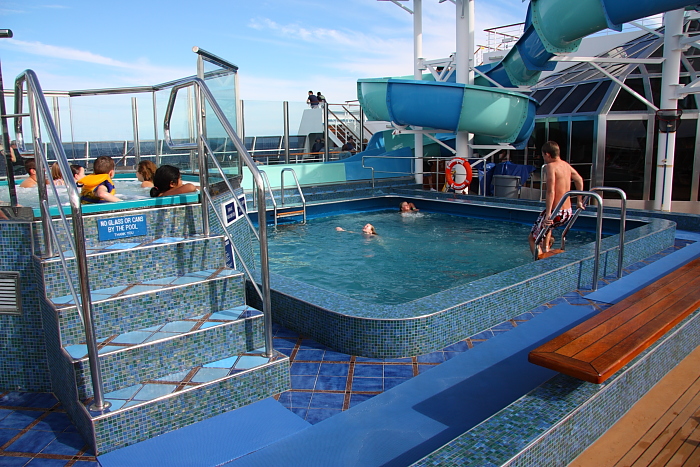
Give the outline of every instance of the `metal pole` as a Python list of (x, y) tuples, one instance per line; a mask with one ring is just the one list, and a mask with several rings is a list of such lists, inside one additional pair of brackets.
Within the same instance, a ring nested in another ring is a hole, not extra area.
[(329, 110), (327, 102), (323, 107), (324, 129), (324, 147), (323, 162), (327, 162), (329, 159), (329, 124), (328, 126)]
[[(420, 61), (423, 57), (422, 36), (422, 0), (413, 0), (414, 50), (414, 80), (422, 80), (422, 72), (420, 68)], [(415, 182), (422, 186), (423, 182), (423, 158), (424, 154), (423, 147), (423, 135), (417, 132), (414, 136), (415, 140), (414, 163)], [(422, 127), (415, 127), (416, 130), (422, 129)]]
[(359, 145), (359, 152), (365, 151), (364, 150), (364, 112), (362, 107), (360, 105), (359, 123), (360, 121), (359, 140), (360, 138)]
[[(138, 108), (137, 100), (136, 96), (131, 98), (132, 108), (132, 118), (134, 141), (134, 166), (137, 166), (140, 162), (140, 144), (139, 131)], [(126, 165), (126, 157), (123, 164)]]
[[(12, 206), (18, 206), (13, 167), (11, 161), (9, 132), (7, 123), (5, 99), (1, 67), (0, 69), (0, 122), (2, 134), (2, 143), (6, 156), (5, 160), (10, 200)], [(21, 157), (18, 151), (15, 157)]]
[[(203, 138), (204, 120), (204, 102), (201, 95), (202, 91), (199, 83), (195, 83), (194, 88), (194, 92), (196, 119), (195, 119), (197, 135), (198, 168), (200, 177), (200, 187), (209, 187), (208, 176), (208, 167)], [(208, 203), (202, 201), (201, 205), (202, 211), (202, 234), (207, 238), (210, 234), (210, 226), (208, 214)]]
[[(474, 23), (473, 19), (474, 13), (474, 4), (473, 0), (456, 0), (456, 54), (455, 58), (456, 64), (456, 82), (465, 84), (472, 85), (474, 81), (474, 75), (472, 66), (474, 47)], [(469, 158), (472, 154), (471, 144), (473, 136), (466, 132), (458, 131), (456, 135), (456, 157)]]
[(289, 105), (288, 101), (283, 101), (283, 114), (284, 124), (283, 122), (284, 127), (283, 132), (284, 130), (284, 163), (289, 165), (289, 157), (290, 153), (289, 148), (290, 135), (289, 130)]
[(154, 90), (152, 93), (153, 116), (154, 132), (154, 142), (155, 162), (157, 166), (161, 166), (161, 150), (160, 145), (158, 139), (158, 123), (157, 100), (156, 93)]
[[(664, 13), (664, 61), (662, 71), (662, 84), (659, 105), (659, 109), (677, 109), (677, 98), (676, 89), (679, 85), (680, 63), (682, 52), (680, 41), (682, 37), (684, 10), (676, 10)], [(676, 137), (674, 132), (658, 132), (657, 164), (654, 209), (669, 212), (671, 208), (674, 158)]]

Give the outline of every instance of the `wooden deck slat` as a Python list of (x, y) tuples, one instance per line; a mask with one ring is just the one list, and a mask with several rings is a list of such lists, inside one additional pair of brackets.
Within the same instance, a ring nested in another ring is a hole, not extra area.
[(532, 351), (528, 357), (530, 362), (594, 383), (602, 383), (643, 351), (700, 306), (700, 259), (696, 259), (658, 280), (570, 330), (565, 332)]
[(660, 426), (661, 430), (658, 434), (650, 443), (644, 451), (633, 463), (628, 465), (638, 467), (654, 465), (668, 465), (668, 461), (676, 455), (683, 442), (687, 440), (698, 425), (698, 421), (693, 419), (694, 415), (698, 413), (700, 406), (700, 394), (697, 394), (685, 407), (673, 406), (680, 411), (672, 413), (673, 417), (665, 426)]
[[(619, 467), (660, 465), (694, 467), (700, 465), (697, 457), (700, 453), (697, 449), (684, 458), (686, 447), (681, 447), (668, 464), (659, 464), (652, 461), (679, 432), (678, 428), (692, 417), (700, 422), (700, 399), (700, 376), (697, 370), (700, 366), (700, 346), (693, 351), (654, 386), (613, 426), (579, 456), (570, 463), (568, 467)], [(693, 434), (689, 439), (691, 443), (695, 439)], [(642, 457), (640, 464), (633, 464)]]

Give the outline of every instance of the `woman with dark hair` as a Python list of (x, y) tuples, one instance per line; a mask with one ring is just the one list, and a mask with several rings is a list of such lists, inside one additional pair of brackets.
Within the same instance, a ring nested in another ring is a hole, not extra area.
[(150, 191), (151, 197), (168, 196), (194, 192), (197, 188), (193, 184), (189, 183), (183, 184), (181, 177), (180, 170), (176, 167), (169, 165), (163, 165), (157, 169), (154, 175), (153, 180), (154, 187)]

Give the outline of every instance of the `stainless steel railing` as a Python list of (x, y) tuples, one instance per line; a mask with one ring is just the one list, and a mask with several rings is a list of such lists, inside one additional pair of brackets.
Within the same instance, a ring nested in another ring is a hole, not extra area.
[[(71, 229), (62, 207), (58, 209), (62, 225), (67, 233), (71, 249), (74, 253), (78, 271), (79, 295), (76, 291), (72, 276), (69, 272), (67, 260), (61, 248), (57, 248), (61, 264), (77, 309), (84, 325), (93, 390), (94, 400), (89, 409), (102, 412), (112, 404), (104, 400), (102, 377), (99, 361), (93, 319), (93, 309), (90, 294), (89, 279), (84, 230), (79, 192), (74, 180), (70, 175), (72, 172), (49, 108), (36, 75), (32, 70), (26, 70), (15, 79), (15, 114), (22, 114), (24, 87), (25, 83), (31, 124), (41, 211), (42, 227), (45, 247), (44, 256), (54, 257), (54, 243), (59, 246), (58, 237), (52, 222), (48, 202), (46, 173), (48, 173), (48, 162), (42, 146), (40, 123), (43, 123), (49, 135), (50, 144), (65, 180), (71, 210), (73, 239), (70, 238)], [(24, 149), (24, 139), (21, 118), (15, 118), (16, 139), (19, 148)], [(57, 200), (58, 195), (54, 181), (50, 179), (49, 184)]]
[[(227, 135), (231, 140), (239, 154), (239, 158), (250, 170), (256, 186), (258, 199), (265, 199), (263, 178), (260, 171), (213, 95), (203, 80), (195, 77), (189, 77), (172, 83), (172, 87), (164, 119), (164, 137), (168, 145), (172, 148), (186, 149), (198, 151), (200, 186), (207, 202), (202, 202), (203, 234), (209, 235), (210, 231), (208, 219), (209, 207), (214, 204), (209, 192), (209, 183), (208, 160), (214, 160), (216, 168), (226, 182), (229, 189), (233, 193), (232, 189), (223, 170), (213, 156), (213, 152), (208, 147), (204, 133), (205, 125), (206, 108), (205, 103), (209, 105)], [(256, 234), (259, 244), (262, 290), (260, 290), (246, 267), (246, 271), (254, 287), (259, 294), (263, 305), (265, 344), (265, 356), (272, 356), (273, 352), (272, 337), (272, 323), (269, 272), (268, 246), (266, 224), (266, 213), (264, 209), (258, 209), (258, 222), (259, 230)], [(171, 137), (170, 126), (178, 90), (193, 86), (195, 95), (195, 113), (197, 138), (194, 143), (174, 144)], [(219, 216), (217, 209), (212, 210)]]
[[(596, 235), (594, 257), (592, 284), (592, 290), (597, 290), (599, 267), (600, 252), (602, 235), (603, 207), (603, 201), (600, 195), (591, 191), (581, 191), (573, 190), (565, 193), (562, 197), (557, 205), (552, 211), (549, 220), (553, 220), (558, 214), (565, 202), (572, 196), (583, 196), (588, 199), (592, 198), (596, 199), (598, 209), (597, 210)], [(535, 246), (533, 250), (534, 258), (536, 261), (539, 256), (539, 246), (543, 239), (546, 233), (546, 229), (543, 229), (539, 234), (535, 240)], [(580, 210), (571, 218), (575, 221), (578, 216)], [(568, 224), (573, 224), (570, 220)]]

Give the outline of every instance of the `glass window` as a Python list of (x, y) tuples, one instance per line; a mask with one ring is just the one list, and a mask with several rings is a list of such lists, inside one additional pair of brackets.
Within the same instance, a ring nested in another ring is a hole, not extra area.
[(593, 157), (595, 141), (593, 120), (587, 120), (583, 121), (572, 121), (571, 130), (571, 145), (569, 162), (579, 173), (584, 179), (584, 190), (590, 189), (590, 181), (592, 177)]
[(565, 100), (556, 110), (556, 113), (561, 114), (572, 113), (577, 106), (583, 101), (597, 84), (594, 82), (589, 82), (577, 86)]
[(646, 146), (647, 120), (633, 121), (617, 121), (609, 120), (607, 124), (607, 133), (605, 150), (604, 185), (619, 188), (626, 192), (628, 199), (634, 199), (639, 200), (643, 199), (644, 177)]
[(559, 104), (561, 100), (572, 88), (572, 86), (566, 86), (557, 88), (549, 95), (538, 109), (537, 111), (537, 115), (544, 115), (548, 114)]
[[(610, 111), (642, 111), (647, 109), (646, 105), (626, 90), (621, 88)], [(645, 95), (642, 78), (635, 78), (633, 79), (626, 79), (625, 84), (644, 97)]]
[(586, 112), (596, 112), (600, 108), (601, 102), (603, 98), (606, 94), (612, 82), (608, 80), (609, 81), (602, 81), (599, 85), (578, 110), (577, 113)]
[(534, 99), (539, 103), (542, 102), (542, 101), (551, 90), (552, 89), (540, 89), (536, 91), (530, 96)]
[[(662, 64), (646, 64), (647, 71), (651, 74), (662, 73)], [(659, 58), (663, 57), (663, 47), (661, 44), (649, 57)]]
[(548, 140), (554, 141), (558, 143), (560, 148), (561, 158), (568, 161), (568, 120), (565, 121), (553, 121), (549, 122)]
[[(652, 91), (653, 101), (655, 105), (659, 106), (661, 89), (661, 78), (650, 78), (650, 83)], [(678, 108), (685, 110), (697, 109), (695, 95), (691, 94), (678, 101)], [(687, 84), (691, 81), (689, 77), (685, 76), (680, 78), (680, 84)]]

